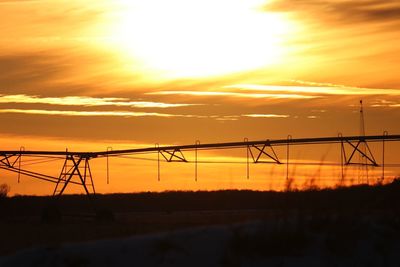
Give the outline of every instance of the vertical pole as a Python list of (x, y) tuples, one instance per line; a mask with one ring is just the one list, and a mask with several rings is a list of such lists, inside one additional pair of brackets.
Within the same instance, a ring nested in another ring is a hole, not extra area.
[[(341, 156), (341, 183), (343, 186), (344, 180), (344, 159), (343, 161), (344, 153), (344, 147), (343, 140), (341, 139), (341, 145), (340, 149), (341, 153), (340, 158)], [(340, 132), (337, 137), (342, 138), (342, 135)]]
[(89, 159), (85, 158), (84, 172), (83, 179), (83, 183), (86, 184), (87, 171), (88, 165), (88, 160)]
[[(93, 194), (94, 196), (96, 193), (94, 184), (93, 177), (91, 171), (89, 162), (89, 158), (86, 158), (87, 165), (87, 169), (88, 175), (89, 176), (92, 188)], [(85, 171), (86, 173), (86, 170)]]
[[(69, 182), (74, 174), (75, 171), (76, 173), (76, 174), (79, 178), (86, 193), (89, 198), (90, 198), (90, 193), (86, 185), (86, 178), (87, 164), (88, 164), (86, 156), (84, 160), (84, 158), (83, 156), (79, 156), (79, 158), (76, 162), (73, 155), (72, 158), (72, 160), (74, 165), (74, 169), (72, 173), (70, 174), (69, 178), (64, 186), (64, 187), (60, 193), (61, 195), (66, 186)], [(79, 168), (79, 166), (82, 161), (83, 160), (85, 161), (84, 172), (84, 176), (82, 176), (82, 174)]]
[(385, 138), (388, 134), (388, 132), (386, 131), (383, 132), (382, 147), (382, 174), (381, 183), (383, 183), (385, 178)]
[(107, 153), (106, 160), (106, 169), (107, 175), (106, 182), (108, 186), (109, 183), (109, 156)]
[[(249, 175), (249, 146), (247, 143), (246, 148), (246, 156), (247, 172), (247, 178), (249, 181), (250, 176)], [(244, 142), (248, 143), (248, 138), (244, 138)]]
[[(107, 171), (107, 184), (109, 184), (110, 177), (109, 172), (109, 154), (107, 153), (106, 159), (107, 163), (106, 163), (107, 165), (107, 169), (106, 167)], [(107, 147), (107, 152), (112, 151), (112, 147)]]
[(18, 174), (17, 183), (20, 183), (20, 177), (21, 163), (21, 154), (19, 155), (18, 168)]
[(22, 145), (20, 148), (20, 152), (20, 153), (18, 161), (18, 179), (17, 179), (18, 181), (16, 182), (20, 183), (21, 169), (22, 154), (21, 152), (26, 150), (25, 149)]
[(195, 143), (196, 144), (195, 151), (195, 182), (199, 181), (198, 180), (198, 146), (200, 143), (199, 139), (198, 141), (197, 139)]
[(291, 141), (292, 137), (293, 136), (289, 135), (287, 137), (287, 149), (286, 153), (287, 155), (287, 159), (286, 164), (287, 162), (286, 175), (286, 179), (288, 182), (289, 178), (289, 142)]
[[(63, 173), (66, 175), (68, 167), (68, 157), (69, 159), (68, 154), (68, 148), (66, 148), (66, 159), (63, 167), (62, 172)], [(63, 177), (60, 175), (60, 179), (59, 180)]]
[[(158, 149), (157, 152), (157, 166), (158, 174), (157, 172), (158, 181), (160, 181), (160, 150)], [(159, 148), (159, 144), (157, 142), (155, 145), (156, 149), (157, 148)]]
[(344, 145), (342, 140), (341, 143), (341, 182), (344, 183)]

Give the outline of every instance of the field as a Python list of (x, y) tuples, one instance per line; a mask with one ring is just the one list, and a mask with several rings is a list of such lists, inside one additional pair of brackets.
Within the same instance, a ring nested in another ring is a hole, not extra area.
[[(366, 244), (379, 254), (385, 255), (383, 261), (390, 266), (393, 261), (390, 255), (399, 246), (400, 228), (400, 180), (395, 180), (392, 184), (370, 186), (364, 185), (333, 189), (282, 192), (230, 191), (202, 192), (175, 192), (99, 195), (92, 201), (85, 196), (77, 195), (64, 196), (57, 200), (47, 197), (20, 196), (0, 199), (1, 213), (0, 226), (2, 230), (2, 241), (0, 245), (0, 255), (10, 255), (22, 249), (35, 248), (58, 248), (66, 243), (101, 240), (112, 240), (152, 233), (174, 233), (183, 229), (195, 229), (199, 227), (238, 227), (256, 222), (264, 231), (257, 238), (241, 234), (228, 237), (230, 241), (229, 251), (234, 250), (233, 254), (246, 257), (259, 253), (275, 257), (277, 255), (302, 255), (307, 247), (317, 246), (311, 240), (323, 239), (325, 250), (334, 255), (362, 255), (365, 251), (357, 252), (359, 244)], [(224, 259), (231, 264), (241, 260), (224, 253)], [(264, 225), (269, 225), (266, 235)], [(268, 248), (267, 252), (259, 248)]]

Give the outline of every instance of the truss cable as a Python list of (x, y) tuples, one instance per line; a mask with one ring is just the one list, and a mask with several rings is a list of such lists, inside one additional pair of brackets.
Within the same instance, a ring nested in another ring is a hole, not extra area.
[(137, 160), (141, 160), (152, 161), (154, 161), (152, 162), (157, 161), (157, 159), (151, 158), (145, 158), (130, 156), (124, 156), (120, 155), (118, 156), (114, 156), (112, 157), (126, 159)]
[(49, 159), (47, 160), (42, 160), (37, 162), (33, 162), (21, 165), (21, 167), (36, 165), (45, 163), (57, 161), (62, 160), (60, 159)]
[[(205, 161), (197, 160), (198, 165), (199, 164), (246, 164), (247, 166), (247, 160), (246, 162), (238, 161)], [(118, 155), (113, 155), (112, 157), (124, 159), (137, 160), (150, 161), (154, 162), (159, 160), (158, 159), (150, 158), (146, 158), (130, 156)], [(319, 162), (297, 162), (292, 164), (301, 165), (306, 165), (317, 166), (322, 164)], [(325, 163), (321, 165), (332, 166), (341, 166), (341, 163)], [(386, 167), (396, 167), (400, 166), (400, 164), (394, 163), (390, 164), (385, 164)], [(188, 159), (186, 163), (195, 164), (196, 162), (194, 159), (193, 161), (189, 160)], [(268, 164), (280, 164), (273, 162), (263, 162), (261, 163)], [(357, 165), (355, 164), (343, 164), (343, 166), (352, 165)]]
[[(197, 159), (197, 164), (246, 164), (247, 166), (247, 162), (239, 161), (204, 161), (198, 160)], [(158, 159), (146, 158), (135, 157), (129, 156), (116, 156), (114, 157), (125, 159), (136, 160), (153, 161), (151, 162), (158, 161)], [(321, 164), (320, 162), (298, 162), (292, 164), (299, 165), (304, 165), (317, 166), (321, 165)], [(322, 164), (323, 166), (341, 166), (341, 163), (335, 163), (331, 162), (333, 163), (326, 163)], [(400, 163), (393, 163), (391, 164), (385, 164), (386, 167), (399, 167)], [(196, 161), (195, 160), (191, 161), (189, 160), (185, 163), (194, 164), (196, 163)], [(280, 164), (273, 162), (263, 162), (263, 164), (276, 164), (280, 165)], [(348, 166), (353, 165), (357, 165), (355, 164), (347, 164), (349, 165)], [(343, 164), (344, 166), (348, 165)]]
[(24, 160), (25, 164), (27, 162), (38, 162), (50, 159), (55, 160), (60, 160), (65, 158), (63, 157), (42, 157), (38, 159), (26, 159)]
[[(51, 158), (64, 159), (64, 156), (60, 155), (60, 156), (47, 155), (45, 154), (41, 155), (29, 154), (23, 152), (25, 151), (23, 151), (20, 153), (26, 157), (31, 158)], [(26, 159), (25, 161), (27, 161)]]

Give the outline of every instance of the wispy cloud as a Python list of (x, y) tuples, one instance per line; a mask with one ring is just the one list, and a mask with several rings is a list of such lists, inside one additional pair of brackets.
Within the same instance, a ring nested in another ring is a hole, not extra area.
[(125, 107), (148, 108), (165, 108), (184, 107), (188, 106), (199, 105), (200, 104), (188, 104), (172, 103), (168, 103), (145, 101), (131, 101), (127, 98), (106, 98), (92, 97), (78, 96), (56, 97), (43, 97), (21, 94), (16, 95), (4, 95), (0, 96), (0, 103), (14, 103), (37, 104), (62, 105), (65, 106), (116, 106)]
[(265, 99), (291, 99), (295, 100), (310, 99), (314, 99), (324, 97), (331, 95), (340, 96), (364, 96), (375, 95), (400, 96), (400, 89), (380, 88), (369, 88), (357, 87), (328, 83), (321, 83), (298, 80), (287, 80), (292, 85), (280, 85), (258, 84), (233, 84), (220, 87), (219, 90), (209, 91), (161, 91), (145, 93), (148, 95), (176, 95), (200, 97), (225, 97), (242, 98)]
[(1, 0), (0, 3), (0, 5), (7, 4), (19, 4), (23, 3), (23, 4), (27, 3), (31, 3), (38, 2), (38, 0)]
[(241, 116), (245, 117), (260, 118), (289, 118), (290, 116), (291, 115), (279, 114), (245, 114)]
[[(281, 99), (309, 99), (316, 98), (319, 96), (309, 95), (295, 94), (273, 93), (249, 93), (237, 92), (215, 91), (159, 91), (157, 92), (151, 92), (145, 94), (152, 95), (178, 95), (197, 96), (201, 97), (214, 96), (237, 97), (235, 98), (260, 98)], [(236, 87), (235, 87), (237, 89), (241, 89)]]
[(319, 116), (311, 115), (306, 117), (309, 119), (314, 119), (321, 118)]
[(121, 111), (93, 111), (59, 110), (33, 109), (0, 109), (0, 114), (9, 113), (19, 114), (42, 115), (67, 116), (95, 117), (151, 117), (174, 118), (187, 118), (208, 119), (212, 119), (220, 121), (238, 121), (241, 117), (262, 118), (289, 118), (291, 115), (277, 114), (253, 114), (231, 115), (214, 115), (208, 116), (202, 115), (180, 114), (173, 114), (153, 112), (143, 112)]
[(209, 117), (218, 121), (235, 121), (239, 120), (241, 116), (237, 115), (230, 115), (220, 116), (214, 115)]
[(17, 113), (21, 114), (44, 115), (48, 115), (71, 116), (90, 116), (123, 117), (160, 117), (169, 118), (176, 117), (197, 118), (201, 118), (202, 116), (191, 115), (171, 114), (151, 112), (142, 112), (120, 111), (76, 111), (54, 110), (30, 109), (0, 109), (0, 113)]
[(357, 87), (353, 87), (341, 85), (337, 85), (328, 83), (325, 84), (301, 81), (301, 84), (308, 85), (313, 85), (311, 86), (296, 86), (272, 85), (250, 84), (237, 84), (225, 86), (224, 88), (241, 90), (244, 91), (256, 91), (271, 92), (275, 92), (279, 95), (286, 93), (295, 93), (296, 96), (300, 94), (305, 94), (306, 97), (309, 94), (313, 94), (313, 97), (316, 97), (326, 95), (383, 95), (400, 96), (400, 90), (394, 89), (365, 88)]
[(320, 109), (315, 109), (311, 110), (311, 112), (316, 113), (326, 113), (327, 111), (328, 110)]
[(383, 100), (379, 100), (374, 102), (369, 106), (374, 107), (383, 107), (396, 108), (400, 107), (400, 103), (393, 101)]
[(327, 87), (337, 87), (342, 88), (347, 87), (347, 86), (339, 84), (329, 83), (325, 83), (309, 81), (299, 80), (295, 79), (291, 79), (286, 81), (291, 82), (297, 84), (305, 85), (310, 86)]

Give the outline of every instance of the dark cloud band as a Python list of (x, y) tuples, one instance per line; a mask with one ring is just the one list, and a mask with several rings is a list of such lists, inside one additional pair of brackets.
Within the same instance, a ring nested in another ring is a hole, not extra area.
[(400, 2), (396, 0), (381, 1), (381, 0), (342, 1), (328, 0), (278, 0), (266, 6), (266, 10), (272, 11), (308, 13), (309, 17), (324, 20), (341, 24), (354, 23), (383, 22), (391, 22), (400, 23)]

